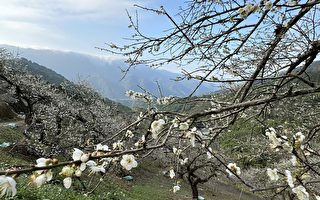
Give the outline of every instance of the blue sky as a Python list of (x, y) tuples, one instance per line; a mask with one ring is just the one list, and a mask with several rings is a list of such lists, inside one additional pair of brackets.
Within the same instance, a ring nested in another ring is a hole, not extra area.
[[(176, 13), (179, 6), (184, 1), (174, 0), (176, 1), (168, 0), (0, 0), (0, 44), (9, 44), (24, 47), (42, 48), (68, 51), (72, 51), (94, 55), (107, 56), (107, 52), (102, 52), (94, 48), (96, 46), (103, 47), (104, 43), (114, 42), (115, 43), (124, 43), (123, 38), (130, 36), (130, 29), (126, 27), (129, 25), (125, 9), (132, 13), (137, 9), (132, 5), (137, 4), (149, 7), (159, 8), (162, 4), (169, 13)], [(147, 13), (138, 9), (140, 18), (140, 22), (147, 32), (153, 34), (157, 34), (160, 29), (170, 26), (168, 20), (163, 16)]]

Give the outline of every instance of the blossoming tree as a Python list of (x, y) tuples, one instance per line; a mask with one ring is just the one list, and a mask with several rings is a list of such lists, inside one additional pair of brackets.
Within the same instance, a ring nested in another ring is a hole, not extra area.
[[(86, 144), (86, 139), (73, 144), (72, 159), (62, 162), (53, 158), (39, 158), (35, 165), (29, 168), (11, 169), (1, 172), (0, 186), (3, 195), (16, 193), (14, 177), (22, 173), (30, 173), (32, 182), (39, 187), (52, 179), (52, 168), (61, 168), (60, 175), (64, 177), (63, 183), (66, 188), (71, 188), (73, 177), (79, 177), (87, 170), (91, 173), (107, 173), (107, 166), (119, 165), (127, 171), (138, 166), (137, 160), (141, 156), (159, 155), (162, 151), (168, 151), (169, 155), (165, 159), (169, 174), (174, 183), (173, 192), (179, 192), (181, 179), (185, 179), (191, 186), (193, 198), (199, 199), (198, 184), (204, 183), (217, 176), (225, 176), (238, 181), (254, 192), (274, 191), (275, 197), (287, 199), (320, 199), (319, 184), (320, 169), (318, 164), (320, 147), (317, 145), (319, 125), (301, 122), (304, 128), (302, 133), (299, 128), (289, 130), (269, 127), (268, 117), (279, 114), (273, 109), (278, 105), (285, 103), (290, 104), (301, 97), (319, 93), (320, 87), (317, 80), (312, 79), (309, 69), (320, 52), (319, 27), (320, 23), (319, 6), (320, 2), (312, 0), (300, 1), (287, 0), (263, 1), (201, 0), (185, 2), (177, 16), (168, 13), (164, 7), (157, 9), (138, 6), (138, 8), (158, 15), (171, 22), (172, 26), (161, 35), (153, 36), (147, 35), (140, 29), (138, 21), (129, 15), (130, 26), (135, 32), (128, 45), (122, 46), (111, 44), (104, 50), (126, 56), (129, 67), (127, 73), (133, 65), (146, 64), (155, 67), (166, 65), (172, 65), (182, 70), (182, 75), (176, 80), (187, 79), (199, 80), (189, 97), (165, 97), (145, 92), (128, 91), (127, 96), (147, 102), (148, 108), (139, 114), (136, 119), (120, 126), (116, 132), (112, 130), (95, 139), (96, 145)], [(66, 122), (77, 123), (74, 130), (79, 133), (80, 139), (84, 135), (100, 132), (105, 133), (109, 127), (101, 128), (101, 120), (111, 119), (105, 106), (98, 97), (88, 99), (88, 103), (77, 102), (77, 110), (70, 108), (74, 101), (69, 100), (70, 96), (64, 95), (67, 90), (58, 91), (49, 87), (42, 83), (38, 85), (32, 84), (24, 77), (8, 72), (7, 63), (2, 63), (2, 79), (15, 88), (15, 93), (27, 100), (58, 103), (54, 107), (44, 103), (32, 109), (31, 122), (38, 115), (50, 114), (42, 111), (49, 109), (55, 115), (47, 125), (55, 125), (45, 133), (68, 133), (68, 129), (59, 128), (59, 119), (67, 118)], [(270, 153), (279, 155), (280, 165), (273, 161), (257, 171), (254, 180), (250, 180), (232, 154), (226, 154), (221, 147), (221, 138), (232, 134), (232, 127), (238, 123), (249, 123), (260, 124), (264, 129), (262, 137), (266, 143), (255, 142), (259, 145), (251, 155), (259, 153), (261, 149)], [(204, 83), (220, 84), (222, 91), (201, 97), (192, 97), (194, 93)], [(169, 105), (182, 105), (182, 109), (175, 111), (165, 108)], [(93, 93), (86, 93), (80, 87), (79, 92), (80, 96), (87, 97)], [(186, 109), (189, 104), (198, 105), (197, 109), (191, 110)], [(94, 116), (88, 119), (78, 113), (84, 113)], [(86, 113), (86, 105), (95, 112)], [(107, 120), (108, 125), (118, 122)], [(312, 117), (318, 116), (317, 111)], [(29, 86), (21, 90), (24, 85)]]

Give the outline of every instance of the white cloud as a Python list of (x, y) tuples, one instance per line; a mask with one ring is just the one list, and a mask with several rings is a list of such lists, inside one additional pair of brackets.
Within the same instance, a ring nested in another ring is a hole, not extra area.
[(125, 9), (129, 9), (133, 7), (133, 4), (138, 3), (142, 0), (117, 0), (119, 1), (111, 0), (44, 0), (1, 0), (0, 5), (0, 11), (1, 9), (0, 17), (12, 18), (17, 19), (17, 18), (24, 19), (49, 19), (47, 18), (55, 19), (66, 18), (89, 19), (107, 19), (118, 18), (121, 16), (125, 16)]
[[(101, 46), (104, 42), (115, 41), (119, 41), (123, 37), (127, 37), (126, 32), (122, 30), (127, 29), (128, 19), (125, 11), (127, 8), (130, 12), (137, 9), (132, 5), (137, 4), (146, 6), (157, 0), (65, 0), (0, 0), (0, 42), (8, 44), (47, 47), (64, 50), (69, 49), (74, 51), (87, 52), (101, 54), (107, 54), (104, 52), (101, 53), (92, 47), (97, 46)], [(107, 58), (107, 60), (118, 59), (117, 58)]]

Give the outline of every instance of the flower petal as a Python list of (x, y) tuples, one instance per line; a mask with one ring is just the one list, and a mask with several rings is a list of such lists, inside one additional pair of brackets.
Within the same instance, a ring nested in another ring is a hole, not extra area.
[(64, 187), (68, 189), (71, 187), (72, 182), (72, 178), (70, 177), (68, 177), (64, 179), (63, 182)]

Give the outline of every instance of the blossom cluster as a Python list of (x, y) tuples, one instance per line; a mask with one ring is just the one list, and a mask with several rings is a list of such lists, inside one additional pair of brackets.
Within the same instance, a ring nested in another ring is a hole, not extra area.
[[(107, 145), (97, 144), (94, 152), (90, 153), (86, 153), (79, 149), (75, 148), (72, 155), (72, 161), (66, 163), (62, 168), (59, 174), (60, 176), (64, 177), (63, 182), (64, 187), (68, 189), (72, 184), (72, 178), (76, 177), (80, 177), (86, 169), (89, 171), (89, 175), (99, 173), (106, 174), (106, 166), (112, 162), (118, 160), (107, 157), (105, 157), (106, 153), (111, 153)], [(51, 168), (58, 166), (59, 162), (57, 159), (43, 158), (38, 158), (36, 162), (35, 168), (41, 168), (41, 170), (35, 170), (30, 177), (30, 184), (39, 187), (52, 180), (54, 175)], [(15, 196), (17, 192), (16, 186), (17, 184), (14, 178), (9, 176), (0, 176), (0, 198), (6, 196)], [(137, 162), (134, 155), (128, 154), (124, 154), (119, 162), (122, 167), (126, 170), (130, 170), (138, 166)], [(96, 158), (101, 158), (98, 163), (90, 158), (93, 156)]]
[(126, 95), (131, 98), (134, 99), (138, 99), (143, 100), (147, 102), (152, 102), (153, 98), (150, 94), (143, 93), (139, 92), (136, 92), (132, 90), (128, 90), (127, 92), (126, 90)]
[[(266, 172), (271, 182), (276, 182), (280, 180), (280, 175), (284, 176), (284, 179), (294, 195), (295, 194), (299, 200), (310, 200), (310, 194), (305, 187), (304, 182), (310, 178), (308, 174), (300, 168), (302, 166), (300, 160), (297, 159), (297, 154), (303, 153), (304, 157), (310, 154), (304, 150), (306, 150), (303, 144), (305, 137), (302, 132), (298, 132), (293, 135), (293, 143), (287, 142), (290, 140), (285, 136), (278, 136), (274, 128), (270, 128), (266, 130), (266, 136), (268, 136), (270, 142), (270, 146), (272, 150), (278, 151), (281, 149), (287, 150), (288, 153), (296, 153), (291, 156), (290, 162), (289, 162), (291, 166), (288, 166), (288, 168), (292, 168), (296, 171), (293, 174), (291, 170), (287, 169), (284, 170), (284, 173), (280, 173), (278, 168), (273, 168), (275, 169), (267, 168)], [(315, 195), (315, 199), (320, 199), (320, 196)]]

